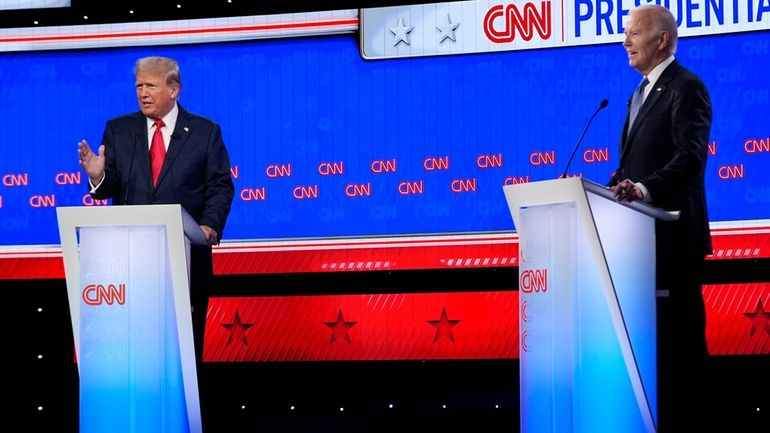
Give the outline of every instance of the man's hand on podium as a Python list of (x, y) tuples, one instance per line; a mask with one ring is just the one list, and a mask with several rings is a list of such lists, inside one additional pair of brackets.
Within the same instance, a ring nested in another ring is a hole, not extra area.
[(207, 245), (214, 245), (218, 244), (218, 235), (216, 231), (210, 227), (206, 225), (201, 225), (200, 227), (203, 232), (205, 236)]
[(637, 200), (642, 200), (644, 197), (642, 190), (635, 183), (628, 179), (626, 179), (611, 188), (613, 192), (617, 201), (627, 202), (631, 202)]

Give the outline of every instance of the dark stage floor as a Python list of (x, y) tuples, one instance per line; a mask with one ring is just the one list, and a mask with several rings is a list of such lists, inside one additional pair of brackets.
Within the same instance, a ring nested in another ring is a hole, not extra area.
[[(293, 364), (206, 364), (203, 371), (202, 402), (206, 432), (392, 432), (397, 430), (448, 432), (518, 432), (519, 412), (517, 361), (432, 361), (428, 362), (372, 362)], [(712, 404), (701, 411), (716, 432), (764, 432), (770, 427), (768, 366), (770, 362), (766, 357), (736, 358), (712, 358), (712, 374), (709, 379), (712, 393)], [(14, 395), (22, 395), (23, 410), (11, 412), (6, 419), (15, 419), (14, 424), (29, 426), (25, 431), (48, 432), (77, 432), (77, 375), (74, 366), (61, 369), (62, 376), (42, 384), (33, 379), (26, 382), (29, 388), (14, 391)], [(45, 405), (42, 411), (37, 410), (36, 404)]]

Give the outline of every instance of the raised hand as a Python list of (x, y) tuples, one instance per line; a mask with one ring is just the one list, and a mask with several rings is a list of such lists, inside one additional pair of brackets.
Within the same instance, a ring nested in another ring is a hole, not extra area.
[(103, 180), (105, 163), (104, 149), (104, 145), (99, 146), (98, 155), (93, 152), (86, 140), (81, 140), (78, 145), (78, 149), (79, 163), (81, 167), (90, 178), (92, 184), (96, 185)]

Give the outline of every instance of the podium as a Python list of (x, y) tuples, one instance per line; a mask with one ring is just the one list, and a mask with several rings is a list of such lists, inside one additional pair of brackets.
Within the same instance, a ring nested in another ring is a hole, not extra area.
[(607, 188), (580, 178), (561, 179), (504, 186), (504, 193), (519, 236), (520, 411), (521, 433), (560, 432), (656, 432), (657, 422), (655, 219), (674, 220), (679, 216), (639, 202), (619, 203)]
[(171, 433), (201, 433), (201, 422), (189, 290), (189, 256), (191, 243), (205, 243), (205, 238), (197, 223), (178, 205), (149, 205), (141, 206), (58, 207), (57, 213), (80, 382), (80, 433), (162, 432)]

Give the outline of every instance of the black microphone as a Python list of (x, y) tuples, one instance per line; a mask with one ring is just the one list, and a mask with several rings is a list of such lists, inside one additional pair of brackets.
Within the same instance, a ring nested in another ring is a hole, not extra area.
[(560, 178), (566, 177), (569, 167), (574, 156), (581, 143), (588, 128), (594, 118), (598, 112), (607, 107), (608, 103), (608, 99), (604, 99), (600, 102), (599, 106), (593, 113), (586, 124), (576, 144), (573, 149), (571, 154), (569, 158), (564, 172)]
[(131, 179), (134, 160), (138, 141), (142, 138), (140, 134), (134, 134), (134, 140), (129, 168), (123, 204), (126, 205), (128, 200), (129, 192), (129, 188), (131, 184)]

